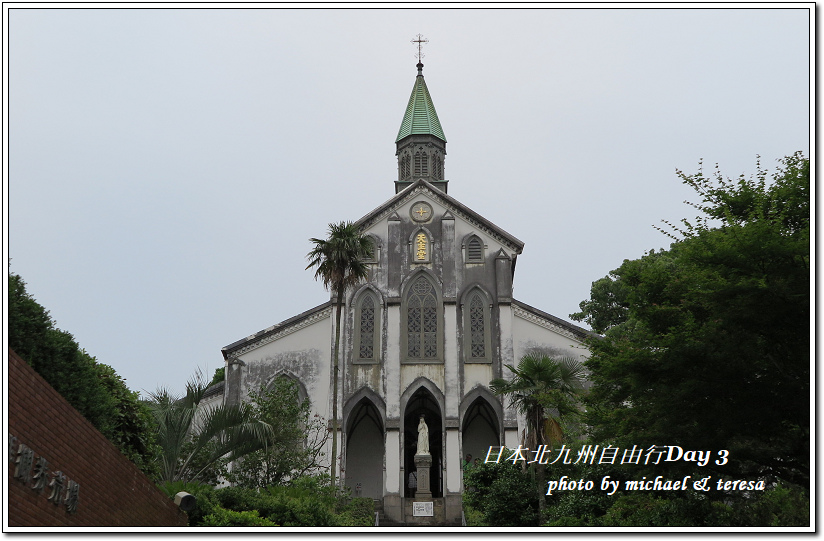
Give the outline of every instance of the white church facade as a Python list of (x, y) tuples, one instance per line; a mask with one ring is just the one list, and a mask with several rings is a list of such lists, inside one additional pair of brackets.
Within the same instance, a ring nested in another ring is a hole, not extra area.
[[(429, 429), (430, 485), (436, 512), (447, 524), (461, 523), (462, 460), (468, 453), (483, 460), (490, 445), (518, 446), (523, 423), (517, 412), (488, 389), (491, 379), (510, 376), (505, 364), (516, 364), (526, 353), (537, 350), (584, 360), (588, 353), (582, 344), (590, 332), (512, 298), (515, 264), (525, 244), (448, 194), (444, 172), (446, 140), (422, 74), (421, 63), (396, 142), (398, 170), (394, 196), (356, 222), (362, 233), (371, 237), (375, 249), (367, 281), (346, 292), (341, 334), (338, 410), (340, 473), (346, 485), (379, 502), (386, 517), (398, 523), (409, 523), (414, 492), (407, 481), (414, 470), (419, 420), (422, 414)], [(227, 368), (222, 400), (236, 404), (282, 375), (293, 379), (319, 416), (332, 419), (332, 359), (335, 335), (335, 308), (332, 300), (222, 348)]]

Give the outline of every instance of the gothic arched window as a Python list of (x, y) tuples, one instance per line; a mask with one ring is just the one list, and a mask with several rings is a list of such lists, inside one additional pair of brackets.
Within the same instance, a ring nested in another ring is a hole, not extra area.
[(486, 358), (485, 339), (485, 318), (483, 302), (479, 294), (474, 294), (471, 299), (469, 311), (470, 331), (470, 357), (474, 359)]
[(489, 300), (479, 288), (474, 288), (465, 299), (462, 305), (463, 314), (464, 354), (465, 362), (486, 363), (491, 362), (491, 325)]
[(361, 297), (354, 315), (356, 328), (354, 350), (356, 361), (367, 362), (379, 362), (380, 341), (378, 340), (380, 332), (380, 306), (375, 297), (372, 293), (368, 292)]
[(359, 325), (360, 340), (359, 355), (360, 359), (374, 359), (375, 312), (374, 299), (370, 296), (366, 296), (361, 305)]
[(425, 276), (421, 275), (414, 281), (409, 289), (406, 300), (406, 357), (410, 360), (435, 360), (439, 358), (440, 345), (439, 328), (438, 297), (434, 285)]
[(428, 155), (424, 153), (422, 156), (422, 163), (421, 172), (424, 176), (428, 174)]
[(417, 151), (414, 156), (414, 175), (420, 175), (422, 170), (422, 151)]

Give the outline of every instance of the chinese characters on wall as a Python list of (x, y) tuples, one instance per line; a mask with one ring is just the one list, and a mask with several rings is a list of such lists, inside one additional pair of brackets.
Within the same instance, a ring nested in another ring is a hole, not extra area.
[(425, 233), (421, 232), (416, 235), (416, 259), (421, 261), (425, 261), (427, 257), (427, 237)]
[(35, 455), (34, 451), (25, 444), (19, 441), (16, 436), (9, 435), (9, 460), (14, 466), (14, 479), (27, 485), (34, 491), (41, 494), (47, 494), (47, 499), (56, 506), (64, 506), (67, 512), (71, 514), (76, 513), (79, 500), (80, 484), (70, 479), (61, 470), (52, 470), (46, 458), (42, 456)]

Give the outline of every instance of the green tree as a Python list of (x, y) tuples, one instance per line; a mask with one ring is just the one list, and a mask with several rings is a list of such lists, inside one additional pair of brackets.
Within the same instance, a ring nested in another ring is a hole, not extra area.
[(605, 338), (589, 340), (592, 388), (588, 398), (588, 419), (597, 440), (643, 445), (655, 444), (680, 445), (686, 449), (729, 450), (729, 464), (707, 466), (726, 477), (779, 479), (809, 487), (810, 337), (809, 160), (798, 153), (783, 159), (771, 180), (760, 166), (754, 178), (725, 179), (718, 170), (711, 176), (679, 174), (683, 182), (695, 189), (702, 202), (693, 205), (703, 215), (665, 231), (675, 240), (668, 250), (652, 251), (638, 260), (629, 260), (593, 285), (590, 299), (581, 303), (581, 312), (570, 316), (588, 323)]
[(223, 463), (233, 461), (265, 447), (272, 434), (271, 426), (255, 418), (253, 409), (249, 404), (204, 406), (200, 403), (207, 387), (199, 372), (187, 383), (185, 396), (180, 397), (172, 394), (167, 389), (160, 389), (150, 394), (150, 404), (157, 428), (157, 441), (161, 449), (160, 464), (161, 480), (166, 482), (214, 480), (221, 473), (220, 468)]
[(209, 386), (219, 383), (225, 380), (225, 367), (221, 367), (216, 369), (212, 379)]
[[(525, 447), (536, 451), (541, 444), (552, 448), (563, 439), (562, 423), (564, 419), (576, 416), (579, 412), (578, 396), (583, 388), (584, 366), (578, 361), (570, 357), (554, 358), (537, 353), (524, 356), (519, 362), (517, 368), (510, 365), (505, 365), (513, 375), (511, 380), (497, 378), (490, 382), (490, 388), (497, 395), (505, 395), (525, 415), (527, 426), (522, 439)], [(536, 467), (537, 487), (539, 510), (543, 516), (545, 508), (545, 466), (535, 462)]]
[(346, 289), (359, 283), (368, 277), (368, 267), (364, 260), (370, 258), (373, 252), (372, 242), (367, 237), (362, 235), (357, 225), (351, 222), (342, 222), (337, 224), (329, 224), (329, 235), (327, 239), (310, 238), (315, 247), (306, 255), (309, 262), (306, 269), (315, 268), (315, 279), (320, 279), (324, 285), (336, 299), (335, 341), (333, 356), (332, 445), (331, 476), (334, 482), (336, 478), (338, 429), (338, 394), (341, 315)]
[(276, 378), (271, 387), (260, 392), (251, 394), (255, 418), (266, 423), (272, 427), (272, 434), (267, 443), (266, 448), (248, 454), (236, 463), (227, 477), (233, 484), (244, 487), (257, 488), (283, 484), (291, 479), (314, 473), (321, 466), (322, 450), (326, 445), (328, 434), (324, 421), (320, 416), (311, 414), (309, 399), (300, 402), (297, 385), (287, 378)]
[(480, 517), (480, 521), (473, 520), (475, 526), (536, 526), (540, 524), (539, 520), (540, 516), (534, 481), (530, 475), (515, 464), (504, 462), (498, 463), (483, 463), (468, 470), (465, 476), (465, 483), (470, 489), (464, 492), (463, 500), (467, 517)]
[(26, 291), (25, 283), (19, 275), (10, 273), (8, 302), (9, 346), (32, 367), (59, 393), (126, 456), (151, 477), (156, 473), (153, 464), (158, 449), (154, 441), (154, 428), (149, 410), (139, 399), (139, 393), (130, 390), (123, 379), (109, 366), (98, 362), (78, 345), (71, 334), (57, 328), (48, 311)]

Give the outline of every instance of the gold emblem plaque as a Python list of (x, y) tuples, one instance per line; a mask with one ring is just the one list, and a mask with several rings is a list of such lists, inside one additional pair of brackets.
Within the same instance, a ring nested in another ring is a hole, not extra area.
[(410, 215), (413, 220), (417, 222), (425, 222), (430, 220), (433, 214), (432, 207), (428, 203), (424, 202), (417, 202), (413, 204), (410, 210)]

